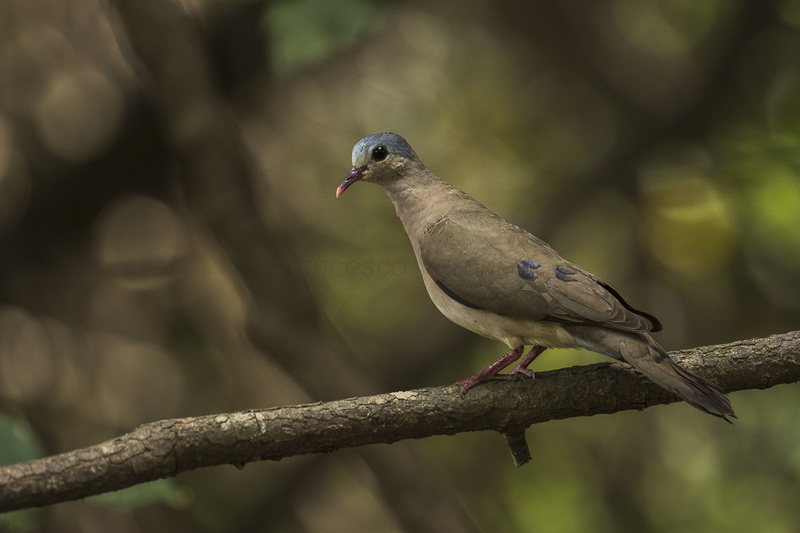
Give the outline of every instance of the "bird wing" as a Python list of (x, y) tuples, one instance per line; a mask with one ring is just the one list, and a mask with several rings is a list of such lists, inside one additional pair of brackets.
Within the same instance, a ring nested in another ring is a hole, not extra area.
[(659, 331), (661, 327), (657, 319), (634, 309), (612, 288), (594, 275), (562, 257), (544, 242), (520, 228), (509, 223), (487, 210), (452, 211), (432, 225), (424, 235), (420, 244), (420, 252), (423, 265), (436, 284), (450, 297), (466, 306), (488, 310), (499, 315), (541, 320), (598, 325), (629, 332)]

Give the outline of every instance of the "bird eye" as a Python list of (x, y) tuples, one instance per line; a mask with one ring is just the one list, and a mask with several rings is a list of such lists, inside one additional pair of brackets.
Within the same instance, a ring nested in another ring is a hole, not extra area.
[(373, 149), (372, 154), (373, 159), (377, 161), (381, 161), (385, 159), (389, 154), (388, 150), (384, 145), (380, 145)]

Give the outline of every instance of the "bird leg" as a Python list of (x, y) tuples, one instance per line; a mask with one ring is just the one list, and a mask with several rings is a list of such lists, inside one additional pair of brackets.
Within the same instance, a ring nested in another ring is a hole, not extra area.
[(524, 346), (518, 346), (510, 351), (502, 357), (497, 360), (482, 371), (473, 376), (456, 382), (456, 384), (461, 385), (461, 395), (465, 394), (469, 389), (478, 383), (491, 378), (496, 375), (499, 371), (518, 359), (519, 359), (524, 349)]
[(533, 346), (529, 352), (522, 358), (508, 374), (510, 376), (514, 376), (518, 374), (523, 374), (529, 377), (533, 378), (533, 372), (527, 368), (546, 348), (542, 346)]

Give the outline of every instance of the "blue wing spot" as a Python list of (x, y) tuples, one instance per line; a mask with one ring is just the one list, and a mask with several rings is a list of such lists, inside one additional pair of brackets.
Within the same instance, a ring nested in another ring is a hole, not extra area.
[(554, 272), (557, 278), (560, 280), (567, 282), (578, 281), (574, 278), (569, 276), (575, 273), (561, 266), (555, 268)]
[(537, 269), (541, 266), (530, 259), (524, 259), (518, 263), (517, 268), (519, 276), (523, 279), (530, 280), (535, 280), (538, 276), (533, 270)]

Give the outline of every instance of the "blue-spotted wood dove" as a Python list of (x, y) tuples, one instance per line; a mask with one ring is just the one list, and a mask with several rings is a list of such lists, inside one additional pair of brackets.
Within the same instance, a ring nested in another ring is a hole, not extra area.
[(574, 263), (563, 258), (543, 241), (501, 218), (465, 193), (450, 185), (425, 167), (405, 139), (393, 133), (380, 133), (362, 139), (354, 147), (352, 154), (353, 168), (336, 191), (337, 197), (358, 180), (380, 184), (388, 194), (409, 237), (427, 290), (434, 304), (451, 321), (478, 334), (506, 343), (511, 350), (480, 373), (459, 382), (464, 392), (479, 382), (496, 376), (500, 370), (520, 359), (526, 344), (533, 347), (505, 376), (532, 375), (527, 366), (546, 348), (584, 348), (628, 363), (663, 388), (672, 392), (700, 410), (723, 418), (734, 415), (730, 402), (720, 388), (678, 366), (648, 333), (662, 329), (657, 319), (630, 306), (612, 287)]

